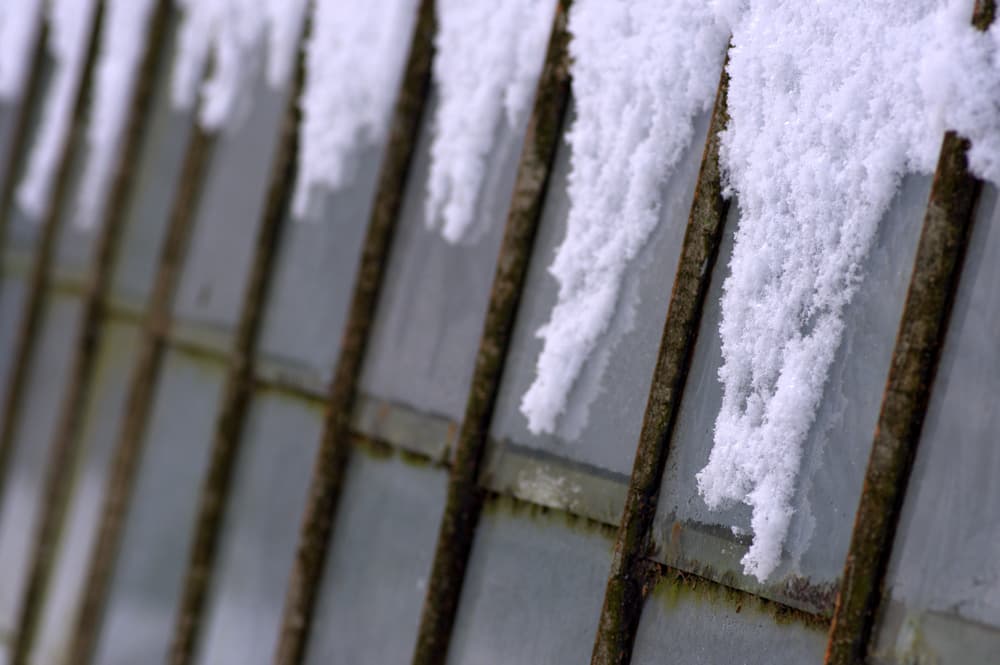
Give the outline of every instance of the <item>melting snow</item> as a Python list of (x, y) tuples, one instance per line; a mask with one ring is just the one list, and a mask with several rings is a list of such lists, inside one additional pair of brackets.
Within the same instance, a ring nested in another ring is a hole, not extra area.
[(338, 0), (316, 0), (312, 12), (311, 34), (307, 47), (307, 64), (305, 89), (299, 103), (302, 111), (298, 173), (293, 202), (293, 213), (296, 218), (316, 218), (319, 214), (317, 193), (320, 188), (335, 190), (349, 183), (356, 170), (354, 162), (361, 148), (380, 144), (385, 138), (400, 85), (416, 16), (417, 0), (367, 0), (363, 3)]
[(707, 504), (714, 508), (742, 501), (752, 507), (753, 544), (743, 560), (745, 571), (764, 581), (777, 567), (793, 510), (791, 504), (805, 439), (811, 426), (844, 329), (843, 312), (862, 282), (861, 265), (905, 172), (932, 173), (946, 126), (955, 127), (978, 142), (972, 153), (973, 166), (980, 174), (996, 178), (1000, 117), (996, 28), (988, 34), (976, 33), (970, 24), (972, 0), (897, 0), (872, 3), (865, 0), (813, 3), (784, 0), (728, 0), (715, 3), (733, 30), (733, 47), (730, 55), (729, 126), (723, 134), (721, 156), (730, 190), (738, 196), (740, 220), (721, 307), (723, 401), (709, 463), (697, 478)]
[[(178, 36), (178, 52), (175, 60), (172, 93), (174, 103), (178, 108), (191, 109), (201, 93), (199, 124), (208, 131), (215, 131), (238, 124), (246, 110), (249, 95), (263, 65), (264, 51), (268, 52), (267, 79), (272, 88), (279, 89), (285, 84), (292, 70), (307, 0), (175, 0), (184, 12), (184, 19)], [(211, 59), (212, 65), (209, 79), (202, 81)]]
[(660, 192), (692, 138), (694, 117), (712, 107), (729, 35), (704, 0), (581, 0), (572, 6), (570, 18), (573, 90), (578, 112), (567, 138), (572, 150), (568, 190), (570, 202), (566, 236), (549, 270), (559, 284), (558, 300), (548, 323), (537, 333), (545, 342), (537, 363), (537, 378), (522, 398), (521, 407), (531, 431), (553, 433), (567, 408), (567, 397), (601, 338), (609, 331), (627, 270), (660, 221)]
[(476, 205), (500, 123), (505, 120), (512, 129), (523, 120), (532, 101), (543, 62), (556, 4), (556, 0), (509, 0), (499, 3), (488, 0), (439, 0), (437, 4), (438, 29), (433, 77), (441, 96), (435, 119), (425, 217), (429, 226), (438, 229), (448, 242), (455, 243), (467, 238), (477, 226)]
[(80, 186), (76, 222), (83, 227), (91, 227), (98, 219), (113, 167), (130, 108), (137, 69), (144, 54), (150, 20), (156, 0), (106, 0), (105, 10), (95, 75), (94, 90), (87, 131), (88, 155)]
[(46, 94), (45, 105), (39, 128), (23, 178), (19, 184), (16, 194), (17, 205), (31, 218), (40, 219), (46, 212), (56, 169), (65, 146), (82, 77), (96, 9), (96, 0), (51, 0), (46, 11), (49, 27), (47, 49), (54, 62), (54, 71)]
[(41, 22), (43, 0), (0, 0), (0, 99), (16, 99), (21, 94), (32, 58), (32, 53), (37, 32)]

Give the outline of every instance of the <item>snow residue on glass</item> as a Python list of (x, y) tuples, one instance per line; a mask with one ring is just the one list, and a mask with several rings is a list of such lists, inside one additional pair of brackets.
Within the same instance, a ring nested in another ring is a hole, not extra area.
[(338, 0), (315, 0), (312, 10), (310, 35), (306, 50), (306, 78), (304, 92), (299, 102), (302, 113), (297, 179), (293, 200), (293, 215), (299, 219), (315, 219), (321, 215), (319, 194), (322, 189), (335, 190), (347, 184), (356, 172), (355, 158), (362, 149), (380, 144), (385, 138), (399, 89), (415, 23), (418, 0), (367, 0), (363, 3)]
[(501, 122), (513, 128), (522, 122), (532, 101), (542, 66), (556, 4), (556, 0), (508, 0), (499, 3), (488, 0), (438, 0), (437, 5), (438, 30), (435, 42), (434, 78), (440, 100), (434, 121), (434, 135), (431, 147), (425, 218), (429, 227), (438, 229), (448, 242), (455, 243), (467, 238), (477, 227), (476, 206), (487, 168), (487, 162)]
[(753, 543), (742, 562), (746, 573), (765, 581), (779, 563), (793, 510), (791, 504), (803, 451), (844, 327), (843, 312), (862, 282), (862, 265), (904, 173), (934, 171), (945, 126), (953, 125), (978, 141), (971, 160), (980, 174), (996, 176), (998, 113), (996, 35), (976, 33), (970, 24), (972, 0), (841, 0), (837, 2), (804, 3), (790, 0), (726, 0), (714, 5), (733, 30), (733, 47), (730, 53), (729, 124), (722, 136), (721, 158), (729, 189), (738, 196), (740, 220), (721, 305), (723, 401), (708, 465), (697, 475), (700, 491), (711, 509), (743, 501), (752, 508)]
[(67, 141), (75, 104), (84, 73), (87, 53), (96, 11), (96, 0), (51, 0), (48, 6), (47, 17), (49, 28), (47, 48), (55, 67), (48, 86), (42, 118), (23, 178), (19, 184), (16, 194), (17, 205), (31, 218), (40, 219), (47, 209), (54, 176)]
[(43, 0), (0, 0), (0, 100), (10, 100), (19, 97), (24, 86), (31, 60), (35, 40), (41, 21)]
[(99, 215), (130, 108), (137, 69), (145, 51), (150, 21), (156, 0), (106, 0), (95, 76), (94, 87), (87, 129), (88, 157), (80, 184), (75, 221), (80, 227), (89, 228), (95, 223)]
[(537, 334), (545, 341), (537, 363), (536, 380), (522, 398), (521, 408), (533, 433), (554, 433), (575, 382), (612, 324), (627, 270), (659, 223), (662, 189), (693, 137), (695, 117), (712, 107), (729, 33), (703, 0), (579, 0), (571, 9), (570, 19), (573, 90), (578, 112), (567, 138), (572, 150), (568, 190), (570, 205), (566, 235), (549, 270), (559, 284), (557, 303), (548, 322)]
[[(264, 65), (265, 51), (267, 56), (267, 79), (272, 88), (279, 89), (287, 83), (294, 61), (307, 0), (176, 0), (183, 10), (184, 19), (178, 36), (178, 51), (175, 59), (172, 95), (175, 106), (182, 109), (192, 109), (200, 94), (199, 124), (208, 132), (237, 125), (245, 113), (249, 95)], [(209, 79), (202, 80), (211, 60)]]

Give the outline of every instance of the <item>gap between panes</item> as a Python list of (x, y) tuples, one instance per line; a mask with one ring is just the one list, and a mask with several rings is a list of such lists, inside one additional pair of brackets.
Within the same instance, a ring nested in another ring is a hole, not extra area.
[(495, 403), (540, 217), (569, 99), (568, 34), (566, 24), (569, 1), (557, 4), (550, 39), (527, 131), (507, 220), (467, 403), (450, 473), (447, 497), (425, 599), (413, 662), (422, 665), (445, 662), (457, 611), (465, 572), (485, 495), (479, 477)]
[(113, 172), (102, 223), (99, 227), (93, 262), (82, 294), (83, 304), (82, 320), (74, 347), (68, 384), (62, 398), (44, 488), (41, 521), (34, 536), (30, 571), (19, 618), (12, 664), (27, 662), (31, 652), (43, 601), (47, 592), (52, 565), (65, 517), (72, 485), (70, 481), (79, 453), (78, 433), (101, 335), (100, 329), (111, 269), (118, 251), (118, 238), (122, 224), (125, 199), (131, 187), (133, 170), (130, 166), (137, 158), (145, 130), (157, 72), (163, 67), (162, 46), (167, 38), (171, 9), (170, 0), (159, 0), (151, 18), (147, 47), (142, 57), (129, 106), (131, 110)]
[[(897, 525), (948, 326), (982, 183), (969, 172), (967, 154), (970, 143), (951, 130), (944, 137), (929, 201), (881, 407), (830, 632), (825, 662), (831, 665), (852, 665), (866, 660)], [(976, 0), (972, 23), (979, 30), (987, 30), (995, 18), (995, 0)]]
[(429, 87), (435, 25), (433, 0), (421, 0), (408, 58), (386, 145), (375, 198), (358, 267), (353, 295), (340, 346), (341, 351), (327, 397), (321, 439), (311, 481), (294, 563), (288, 584), (277, 648), (274, 657), (275, 663), (291, 665), (302, 661), (312, 621), (339, 497), (342, 489), (346, 464), (350, 454), (351, 434), (350, 427), (360, 370), (394, 234), (397, 219)]

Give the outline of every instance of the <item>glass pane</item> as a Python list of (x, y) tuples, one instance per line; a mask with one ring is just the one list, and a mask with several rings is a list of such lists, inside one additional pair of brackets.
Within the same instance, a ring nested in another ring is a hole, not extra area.
[(465, 665), (494, 665), (498, 663), (517, 663), (576, 664), (589, 662), (599, 618), (613, 546), (612, 530), (560, 513), (547, 511), (501, 498), (489, 501), (481, 519), (462, 591), (458, 614), (447, 662)]
[(197, 504), (210, 448), (211, 437), (224, 373), (223, 365), (172, 351), (166, 355), (159, 380), (139, 470), (129, 508), (121, 549), (117, 559), (95, 661), (101, 665), (133, 665), (137, 663), (158, 662), (165, 658), (170, 641), (183, 574), (187, 563)]
[(80, 303), (76, 298), (53, 298), (44, 314), (13, 440), (13, 448), (4, 480), (0, 508), (0, 600), (0, 632), (13, 629), (19, 612), (26, 572), (29, 568), (32, 544), (40, 515), (43, 485), (56, 425), (55, 415), (61, 403), (80, 311)]
[(307, 665), (352, 665), (356, 663), (409, 663), (415, 645), (427, 578), (431, 565), (446, 493), (447, 472), (440, 468), (409, 461), (396, 456), (381, 458), (364, 449), (358, 449), (351, 459), (338, 511), (305, 661)]
[(245, 431), (247, 438), (239, 455), (231, 496), (227, 507), (211, 593), (204, 617), (203, 644), (196, 661), (208, 665), (270, 663), (275, 650), (285, 591), (296, 550), (300, 521), (304, 508), (322, 423), (320, 406), (278, 393), (265, 392), (257, 394), (249, 413)]
[[(547, 322), (556, 302), (558, 285), (547, 269), (565, 236), (569, 204), (567, 193), (570, 149), (564, 142), (559, 148), (507, 362), (492, 428), (492, 437), (627, 476), (631, 471), (677, 264), (705, 142), (709, 117), (706, 113), (697, 120), (694, 138), (678, 164), (676, 172), (663, 187), (661, 222), (628, 272), (622, 288), (618, 314), (573, 387), (567, 413), (561, 418), (555, 435), (534, 435), (528, 431), (526, 418), (520, 411), (521, 398), (536, 378), (536, 362), (543, 345), (535, 332)], [(631, 323), (626, 312), (631, 308), (637, 314)]]
[(96, 534), (107, 476), (123, 413), (127, 384), (139, 341), (139, 331), (134, 325), (108, 321), (104, 329), (86, 400), (85, 410), (78, 436), (79, 456), (72, 483), (71, 495), (54, 561), (34, 648), (33, 662), (49, 665), (60, 665), (69, 661), (68, 647), (89, 560)]
[(636, 637), (632, 665), (660, 665), (666, 662), (682, 662), (686, 665), (716, 665), (724, 663), (738, 663), (742, 665), (801, 665), (807, 663), (823, 663), (828, 627), (818, 622), (808, 625), (782, 615), (783, 609), (776, 604), (733, 592), (720, 585), (703, 580), (667, 575), (646, 600)]
[(17, 335), (28, 287), (27, 278), (24, 274), (3, 271), (0, 275), (0, 404), (4, 403), (13, 363)]
[(1000, 351), (996, 345), (1000, 325), (1000, 214), (996, 188), (988, 186), (984, 191), (970, 241), (961, 280), (904, 504), (887, 578), (888, 606), (879, 631), (878, 652), (889, 662), (936, 662), (988, 662), (1000, 652), (1000, 482), (1000, 450), (997, 446), (1000, 418), (996, 405), (1000, 389)]
[[(16, 201), (16, 188), (20, 183), (28, 164), (36, 135), (39, 130), (47, 95), (50, 91), (49, 86), (53, 79), (54, 62), (46, 49), (41, 62), (40, 83), (40, 91), (27, 113), (26, 131), (27, 137), (25, 145), (26, 151), (21, 159), (6, 176), (14, 179), (15, 195), (11, 200), (6, 229), (1, 229), (6, 235), (1, 245), (7, 250), (19, 250), (23, 252), (33, 252), (40, 228), (39, 220), (29, 219), (21, 210)], [(0, 161), (6, 161), (8, 155), (0, 153)]]
[[(141, 143), (137, 170), (133, 175), (132, 190), (140, 189), (148, 193), (150, 189), (160, 188), (163, 197), (172, 195), (187, 135), (182, 130), (183, 139), (170, 146), (160, 144), (157, 151), (157, 136), (161, 136), (169, 102), (167, 85), (172, 69), (177, 13), (173, 11), (165, 36), (164, 49), (153, 77), (153, 94)], [(83, 172), (90, 164), (90, 149), (87, 141), (82, 136), (72, 156), (67, 198), (62, 210), (61, 227), (56, 249), (57, 257), (56, 262), (61, 274), (72, 279), (84, 278), (91, 265), (97, 237), (104, 222), (106, 210), (97, 210), (92, 218), (85, 216), (78, 204)], [(154, 267), (159, 237), (158, 229), (165, 223), (170, 210), (171, 199), (162, 200), (162, 208), (145, 208), (143, 218), (152, 217), (156, 219), (138, 225), (152, 235), (155, 242), (147, 243), (147, 249), (152, 252), (144, 257), (129, 257), (128, 252), (138, 249), (130, 243), (136, 241), (136, 224), (126, 222), (129, 245), (121, 259), (131, 268), (140, 268), (136, 263), (137, 258), (147, 260), (144, 268), (151, 271)], [(102, 195), (106, 198), (112, 194), (114, 169), (113, 163)], [(156, 153), (155, 174), (149, 174), (151, 153)], [(142, 280), (136, 286), (136, 292), (146, 295)], [(126, 208), (125, 220), (129, 220), (129, 213), (136, 202)], [(143, 195), (132, 193), (128, 198), (141, 199)], [(89, 110), (86, 122), (90, 123)], [(152, 272), (147, 277), (151, 283)]]
[(326, 194), (321, 219), (290, 221), (284, 227), (263, 317), (259, 351), (280, 366), (273, 371), (304, 376), (309, 383), (322, 390), (331, 379), (351, 298), (363, 240), (370, 216), (375, 191), (382, 147), (368, 149), (358, 159), (358, 172), (351, 184), (340, 191)]
[(204, 326), (228, 338), (239, 317), (243, 294), (272, 170), (272, 160), (285, 110), (287, 91), (275, 91), (268, 84), (262, 71), (242, 122), (220, 133), (210, 155), (195, 215), (195, 225), (174, 306), (175, 322), (181, 320), (184, 326)]
[(831, 369), (817, 417), (805, 443), (795, 502), (796, 510), (779, 567), (765, 586), (742, 574), (740, 561), (749, 544), (749, 536), (733, 536), (733, 527), (749, 535), (750, 509), (742, 504), (725, 511), (710, 511), (697, 491), (696, 474), (706, 465), (713, 442), (714, 425), (721, 404), (719, 310), (722, 283), (727, 274), (737, 220), (737, 204), (732, 206), (710, 289), (665, 471), (655, 529), (656, 555), (668, 564), (718, 580), (724, 576), (736, 587), (758, 592), (813, 612), (831, 612), (837, 583), (842, 571), (868, 456), (931, 184), (929, 176), (907, 178), (879, 229), (878, 236), (864, 268), (865, 281), (845, 313), (846, 332)]
[(154, 282), (162, 241), (171, 215), (185, 156), (192, 130), (192, 113), (176, 111), (172, 106), (170, 81), (175, 43), (172, 33), (167, 39), (161, 66), (150, 104), (150, 115), (142, 138), (137, 160), (131, 167), (134, 171), (131, 189), (125, 203), (122, 236), (119, 240), (119, 251), (112, 278), (112, 292), (115, 300), (127, 302), (137, 309), (144, 310)]
[(407, 405), (415, 410), (460, 420), (463, 415), (494, 273), (494, 268), (511, 198), (526, 122), (514, 131), (502, 122), (486, 170), (476, 210), (477, 223), (484, 231), (457, 246), (446, 242), (437, 231), (426, 228), (425, 217), (426, 188), (430, 165), (430, 147), (437, 104), (436, 92), (432, 92), (411, 168), (397, 232), (379, 302), (361, 380), (361, 390), (367, 394), (391, 402)]

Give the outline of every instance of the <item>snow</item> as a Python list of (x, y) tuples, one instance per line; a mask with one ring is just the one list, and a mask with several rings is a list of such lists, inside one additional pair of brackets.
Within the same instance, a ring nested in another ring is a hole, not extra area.
[(417, 12), (418, 0), (371, 0), (348, 2), (341, 0), (315, 0), (312, 12), (311, 32), (306, 49), (306, 78), (304, 92), (299, 102), (302, 112), (297, 180), (293, 197), (293, 217), (315, 219), (321, 215), (319, 195), (322, 189), (335, 190), (347, 185), (356, 172), (355, 160), (362, 149), (379, 145), (385, 139), (400, 86)]
[(567, 409), (568, 397), (587, 363), (594, 363), (593, 353), (611, 328), (627, 271), (660, 221), (660, 193), (694, 134), (694, 117), (712, 107), (729, 34), (703, 0), (581, 0), (573, 4), (570, 15), (573, 92), (578, 112), (567, 137), (572, 151), (568, 191), (570, 203), (566, 235), (549, 270), (559, 284), (557, 301), (548, 323), (537, 332), (544, 342), (537, 364), (537, 377), (522, 399), (521, 408), (533, 433), (553, 433)]
[(505, 121), (511, 129), (521, 125), (532, 101), (543, 63), (556, 5), (556, 0), (508, 0), (498, 3), (487, 0), (440, 0), (436, 3), (438, 27), (433, 75), (440, 101), (435, 117), (425, 215), (428, 226), (439, 230), (448, 243), (456, 243), (469, 238), (477, 227), (476, 206), (500, 123)]
[(37, 34), (41, 21), (43, 0), (0, 0), (0, 100), (12, 100), (19, 97), (24, 86), (30, 64)]
[[(184, 12), (184, 19), (178, 36), (178, 50), (175, 61), (172, 95), (176, 108), (187, 110), (193, 108), (200, 94), (199, 124), (208, 132), (237, 126), (245, 113), (249, 95), (264, 65), (265, 50), (267, 54), (267, 76), (269, 85), (275, 89), (282, 89), (291, 73), (307, 0), (175, 0)], [(206, 71), (209, 77), (202, 81)]]
[(80, 186), (75, 222), (83, 228), (91, 228), (98, 219), (122, 136), (128, 119), (137, 69), (143, 57), (147, 41), (149, 24), (157, 0), (105, 0), (104, 26), (101, 31), (93, 94), (87, 129), (88, 155)]
[(23, 178), (19, 184), (16, 194), (16, 203), (30, 218), (41, 219), (46, 212), (56, 170), (64, 150), (73, 117), (75, 103), (83, 75), (96, 7), (96, 0), (50, 0), (47, 12), (49, 27), (47, 49), (53, 61), (53, 74), (46, 94), (45, 105), (37, 134)]
[(955, 127), (976, 141), (970, 157), (976, 173), (996, 179), (999, 134), (997, 32), (979, 34), (970, 25), (973, 0), (841, 0), (837, 2), (804, 3), (787, 0), (728, 0), (714, 4), (734, 33), (730, 56), (729, 125), (722, 135), (721, 158), (729, 190), (738, 197), (740, 220), (721, 305), (723, 399), (709, 462), (697, 476), (700, 490), (709, 508), (721, 508), (741, 501), (752, 508), (753, 543), (743, 560), (744, 571), (763, 581), (777, 568), (793, 511), (792, 500), (803, 451), (844, 328), (843, 311), (863, 282), (862, 265), (904, 173), (933, 173), (945, 127)]

